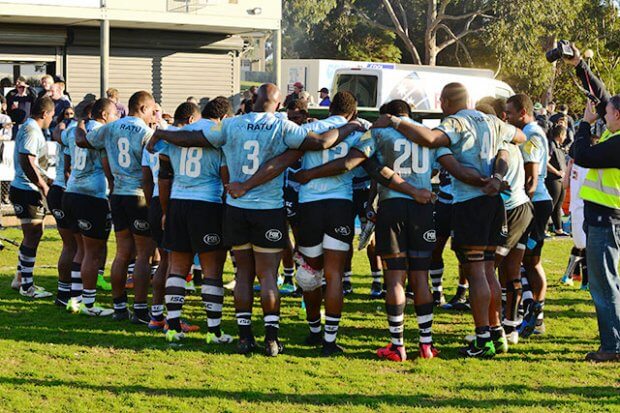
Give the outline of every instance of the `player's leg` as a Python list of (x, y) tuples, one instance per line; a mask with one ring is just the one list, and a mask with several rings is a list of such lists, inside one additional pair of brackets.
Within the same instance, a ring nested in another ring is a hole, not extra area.
[(151, 310), (150, 314), (151, 318), (148, 325), (149, 328), (155, 330), (159, 330), (163, 328), (165, 324), (164, 310), (165, 308), (165, 288), (167, 275), (169, 271), (169, 253), (164, 249), (160, 247), (159, 249), (160, 261), (151, 281), (152, 289), (152, 297)]
[(255, 267), (254, 256), (250, 243), (243, 245), (239, 245), (233, 248), (235, 259), (237, 264), (236, 281), (234, 292), (234, 300), (237, 324), (239, 333), (238, 352), (245, 354), (253, 350), (255, 346), (255, 341), (251, 324), (253, 300), (253, 285), (255, 278)]
[(261, 286), (261, 304), (263, 312), (265, 329), (265, 350), (267, 355), (271, 356), (275, 356), (282, 352), (283, 348), (278, 339), (280, 312), (280, 301), (279, 292), (277, 286), (277, 277), (278, 269), (282, 254), (281, 250), (275, 249), (268, 249), (255, 245), (253, 247), (254, 251), (255, 271)]
[(404, 318), (406, 302), (405, 291), (405, 283), (407, 275), (407, 260), (406, 253), (400, 253), (398, 254), (386, 254), (382, 256), (384, 272), (384, 279), (386, 291), (385, 299), (386, 306), (386, 310), (391, 341), (386, 347), (378, 349), (377, 354), (379, 358), (398, 362), (405, 361), (407, 357), (404, 342)]
[(166, 333), (166, 339), (171, 342), (180, 340), (184, 337), (184, 333), (181, 323), (182, 310), (184, 305), (186, 292), (185, 285), (185, 278), (191, 267), (193, 259), (193, 252), (170, 251), (169, 256), (169, 273), (166, 280), (165, 289), (165, 301), (166, 305), (168, 330)]
[(112, 295), (114, 306), (114, 312), (113, 319), (119, 321), (129, 319), (130, 315), (127, 306), (127, 294), (125, 289), (125, 285), (127, 278), (127, 269), (130, 261), (133, 257), (134, 243), (134, 238), (128, 228), (120, 230), (117, 228), (115, 219), (115, 231), (116, 251), (114, 259), (112, 263), (111, 272)]
[[(342, 348), (336, 344), (337, 335), (342, 314), (343, 302), (343, 285), (342, 287), (344, 268), (348, 253), (344, 248), (350, 247), (350, 245), (338, 240), (333, 239), (324, 243), (324, 272), (327, 285), (325, 292), (325, 330), (323, 340), (323, 345), (322, 356), (328, 356), (334, 354), (342, 353)], [(335, 248), (340, 248), (340, 250), (335, 250)]]

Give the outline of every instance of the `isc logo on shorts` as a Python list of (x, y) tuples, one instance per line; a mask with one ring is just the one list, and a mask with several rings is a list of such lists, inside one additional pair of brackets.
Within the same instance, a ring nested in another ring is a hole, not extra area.
[(343, 236), (349, 236), (351, 233), (351, 228), (347, 226), (341, 226), (334, 229), (336, 233), (337, 233)]
[(58, 209), (54, 209), (52, 212), (55, 218), (58, 219), (62, 219), (66, 216), (65, 215), (63, 211)]
[(88, 221), (83, 219), (79, 219), (78, 222), (78, 227), (82, 230), (87, 231), (91, 229), (92, 228), (92, 224)]
[(505, 224), (504, 224), (501, 229), (501, 236), (504, 237), (508, 237), (508, 226)]
[(14, 204), (13, 206), (15, 214), (19, 215), (19, 214), (23, 213), (24, 209), (23, 208), (20, 204)]
[(426, 231), (423, 235), (424, 240), (427, 242), (435, 242), (436, 240), (436, 231), (434, 230), (428, 230), (430, 231)]
[(135, 220), (134, 223), (134, 228), (139, 231), (145, 231), (149, 229), (150, 227), (149, 223), (147, 221), (141, 220)]
[(270, 241), (275, 242), (280, 241), (282, 238), (282, 232), (276, 229), (269, 229), (265, 234), (265, 238)]
[(217, 234), (208, 234), (204, 236), (203, 241), (206, 245), (214, 246), (220, 244), (220, 236)]

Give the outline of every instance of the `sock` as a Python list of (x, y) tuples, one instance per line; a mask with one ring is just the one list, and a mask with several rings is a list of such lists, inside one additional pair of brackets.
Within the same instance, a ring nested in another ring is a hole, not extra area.
[(269, 341), (277, 340), (278, 336), (279, 324), (280, 315), (276, 313), (269, 313), (264, 315), (265, 337), (266, 340)]
[(534, 325), (538, 326), (542, 325), (544, 322), (544, 312), (542, 309), (544, 309), (545, 301), (543, 300), (538, 303), (541, 305), (541, 312), (540, 312), (537, 317), (536, 324)]
[(71, 284), (59, 280), (58, 282), (57, 293), (57, 299), (62, 302), (66, 302), (70, 297), (71, 288)]
[(415, 305), (415, 309), (419, 330), (419, 340), (420, 344), (432, 344), (432, 334), (433, 312), (433, 302), (425, 304), (419, 305)]
[(564, 276), (566, 278), (570, 277), (574, 274), (576, 267), (581, 259), (580, 254), (580, 250), (575, 247), (573, 247), (570, 254), (569, 259), (566, 270)]
[(468, 284), (459, 284), (457, 288), (456, 296), (460, 299), (464, 299), (466, 296), (468, 289)]
[(507, 294), (507, 289), (505, 288), (501, 288), (501, 295), (502, 307), (504, 307), (506, 306)]
[(123, 313), (127, 311), (127, 296), (126, 291), (122, 296), (117, 298), (113, 298), (113, 302), (114, 312), (117, 314)]
[(320, 334), (321, 332), (321, 319), (320, 317), (316, 320), (311, 320), (307, 319), (307, 322), (310, 330), (312, 334)]
[(532, 292), (528, 281), (526, 277), (522, 277), (521, 282), (523, 290), (522, 299), (523, 306), (525, 313), (528, 313), (531, 305), (534, 301)]
[(151, 264), (151, 276), (152, 278), (155, 274), (159, 266), (160, 262), (161, 261), (152, 261)]
[(440, 261), (436, 263), (431, 263), (430, 272), (429, 270), (431, 280), (432, 288), (432, 292), (442, 292), (443, 290), (442, 284), (442, 280), (444, 269), (443, 261)]
[(170, 274), (166, 280), (165, 289), (165, 300), (167, 312), (167, 320), (169, 328), (178, 332), (182, 332), (180, 321), (180, 319), (185, 298), (185, 277), (182, 275), (174, 274)]
[(92, 308), (96, 300), (96, 289), (84, 289), (82, 294), (83, 300), (83, 302), (87, 308)]
[(162, 321), (164, 318), (163, 314), (164, 312), (164, 305), (162, 304), (154, 304), (152, 305), (151, 306), (151, 314), (152, 318), (156, 321)]
[(500, 324), (500, 326), (496, 326), (490, 327), (490, 334), (491, 340), (496, 341), (505, 336), (505, 333), (503, 328)]
[(19, 260), (18, 271), (21, 271), (21, 287), (25, 292), (34, 284), (33, 273), (36, 257), (36, 250), (32, 248), (27, 247), (22, 244), (19, 248), (19, 253), (18, 258)]
[(351, 280), (352, 272), (350, 271), (346, 271), (344, 274), (343, 278), (343, 282), (349, 282), (350, 284)]
[(233, 271), (236, 277), (237, 271), (237, 266), (235, 257), (233, 252), (231, 250), (230, 255), (231, 259), (231, 263), (233, 267)]
[(251, 319), (252, 314), (251, 311), (245, 311), (241, 311), (236, 313), (236, 319), (238, 327), (240, 339), (248, 339), (253, 337)]
[(380, 271), (372, 271), (371, 274), (373, 279), (373, 283), (381, 283), (382, 281), (382, 272)]
[(517, 322), (518, 318), (519, 307), (522, 295), (522, 287), (520, 278), (507, 283), (507, 293), (510, 293), (510, 297), (507, 297), (506, 308), (505, 314), (508, 314), (508, 309), (510, 309), (512, 316), (509, 318), (505, 317), (503, 322), (505, 333), (511, 333), (520, 324)]
[(582, 286), (587, 286), (589, 282), (588, 273), (587, 260), (585, 257), (585, 249), (584, 252), (584, 257), (582, 261), (580, 262), (581, 266), (582, 282)]
[(78, 302), (82, 302), (82, 292), (83, 288), (81, 274), (81, 264), (74, 262), (71, 265), (71, 298)]
[(392, 346), (404, 346), (404, 339), (403, 341), (404, 334), (404, 316), (405, 304), (395, 305), (390, 304), (386, 304), (386, 310), (388, 317), (389, 333), (390, 331)]
[(148, 318), (148, 305), (146, 301), (144, 302), (136, 302), (134, 299), (133, 309), (136, 316), (141, 319), (144, 320)]
[(339, 323), (341, 318), (341, 314), (326, 314), (325, 318), (324, 341), (328, 343), (334, 343), (336, 340), (339, 327)]
[(104, 271), (106, 269), (102, 266), (101, 266), (98, 271), (98, 276), (102, 276), (104, 275)]
[(217, 338), (221, 336), (221, 330), (220, 326), (221, 324), (224, 295), (223, 281), (220, 279), (208, 278), (204, 278), (201, 290), (201, 295), (207, 317), (208, 332), (216, 334)]
[(483, 346), (491, 340), (490, 330), (490, 326), (483, 326), (481, 327), (476, 327), (475, 331), (476, 335), (476, 344), (479, 348)]
[(193, 276), (194, 284), (196, 287), (204, 285), (203, 284), (203, 276), (201, 267), (198, 265), (194, 265), (193, 268), (192, 272)]
[(295, 269), (294, 267), (292, 268), (283, 268), (284, 278), (284, 283), (289, 284), (293, 284), (293, 278)]
[(129, 276), (133, 276), (134, 271), (135, 267), (135, 259), (132, 259), (129, 264), (128, 267), (127, 275)]

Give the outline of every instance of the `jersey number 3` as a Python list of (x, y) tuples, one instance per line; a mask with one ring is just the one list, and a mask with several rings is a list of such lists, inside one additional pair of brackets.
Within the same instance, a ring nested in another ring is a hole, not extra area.
[(251, 165), (242, 165), (242, 173), (249, 175), (253, 175), (259, 168), (259, 142), (255, 140), (249, 140), (244, 142), (243, 147), (244, 150), (248, 151), (247, 159)]

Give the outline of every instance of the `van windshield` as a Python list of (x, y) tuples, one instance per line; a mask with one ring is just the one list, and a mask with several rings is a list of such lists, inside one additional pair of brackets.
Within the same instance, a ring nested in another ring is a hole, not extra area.
[(337, 91), (349, 91), (357, 98), (359, 107), (376, 107), (377, 103), (378, 77), (369, 75), (345, 74), (340, 74), (337, 79), (337, 83), (336, 87)]

